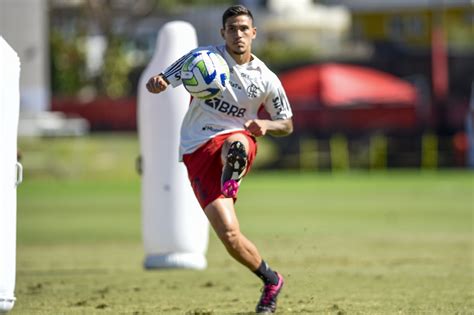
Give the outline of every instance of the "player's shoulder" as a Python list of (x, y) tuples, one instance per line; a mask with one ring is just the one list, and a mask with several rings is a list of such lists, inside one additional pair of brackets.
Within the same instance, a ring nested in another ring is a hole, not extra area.
[(254, 67), (258, 67), (260, 68), (262, 72), (272, 72), (269, 68), (265, 63), (264, 61), (263, 61), (254, 54), (252, 54), (252, 59), (250, 63), (251, 66)]
[(253, 68), (258, 68), (261, 73), (262, 77), (269, 81), (279, 81), (278, 77), (275, 72), (268, 67), (264, 61), (263, 61), (253, 54), (252, 55), (253, 59), (251, 63)]

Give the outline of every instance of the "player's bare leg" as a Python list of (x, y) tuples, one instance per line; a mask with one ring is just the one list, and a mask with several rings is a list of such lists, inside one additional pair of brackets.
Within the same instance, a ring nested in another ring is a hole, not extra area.
[(239, 222), (236, 216), (232, 198), (219, 198), (210, 203), (204, 210), (204, 211), (217, 235), (222, 242), (229, 253), (232, 257), (248, 268), (253, 271), (257, 269), (261, 263), (262, 259), (255, 245), (251, 242), (241, 233), (240, 229)]

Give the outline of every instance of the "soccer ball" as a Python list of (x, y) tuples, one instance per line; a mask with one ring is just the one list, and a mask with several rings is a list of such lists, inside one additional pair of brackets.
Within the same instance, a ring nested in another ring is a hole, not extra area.
[(217, 96), (226, 89), (226, 85), (229, 79), (229, 68), (224, 58), (217, 53), (209, 50), (198, 50), (200, 51), (193, 52), (184, 63), (181, 70), (181, 77), (184, 87), (191, 95), (200, 99), (209, 99)]

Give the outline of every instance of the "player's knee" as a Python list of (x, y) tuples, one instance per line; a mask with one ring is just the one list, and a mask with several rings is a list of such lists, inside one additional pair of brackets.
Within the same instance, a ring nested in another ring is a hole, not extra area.
[(236, 229), (229, 229), (231, 230), (226, 230), (220, 237), (225, 246), (228, 250), (238, 250), (240, 242), (240, 231)]

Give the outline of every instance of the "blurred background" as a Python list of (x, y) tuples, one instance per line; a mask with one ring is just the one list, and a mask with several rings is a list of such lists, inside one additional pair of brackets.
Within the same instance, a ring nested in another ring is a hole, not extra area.
[[(126, 164), (125, 177), (133, 170), (133, 162), (120, 151), (138, 153), (137, 132), (137, 87), (139, 78), (154, 52), (158, 31), (164, 23), (174, 20), (187, 20), (195, 26), (200, 46), (222, 43), (219, 33), (222, 12), (231, 4), (242, 3), (253, 11), (258, 32), (253, 52), (280, 76), (294, 111), (295, 133), (288, 138), (263, 138), (257, 167), (261, 169), (343, 170), (356, 169), (417, 168), (429, 169), (474, 167), (473, 123), (474, 117), (474, 11), (472, 0), (332, 0), (255, 0), (239, 1), (217, 0), (0, 0), (0, 33), (18, 53), (22, 62), (21, 83), (20, 152), (30, 175), (41, 174), (55, 177), (82, 176), (86, 169), (98, 172)], [(94, 155), (93, 161), (85, 162), (77, 157), (82, 154)], [(47, 155), (41, 154), (46, 145), (50, 150)]]

